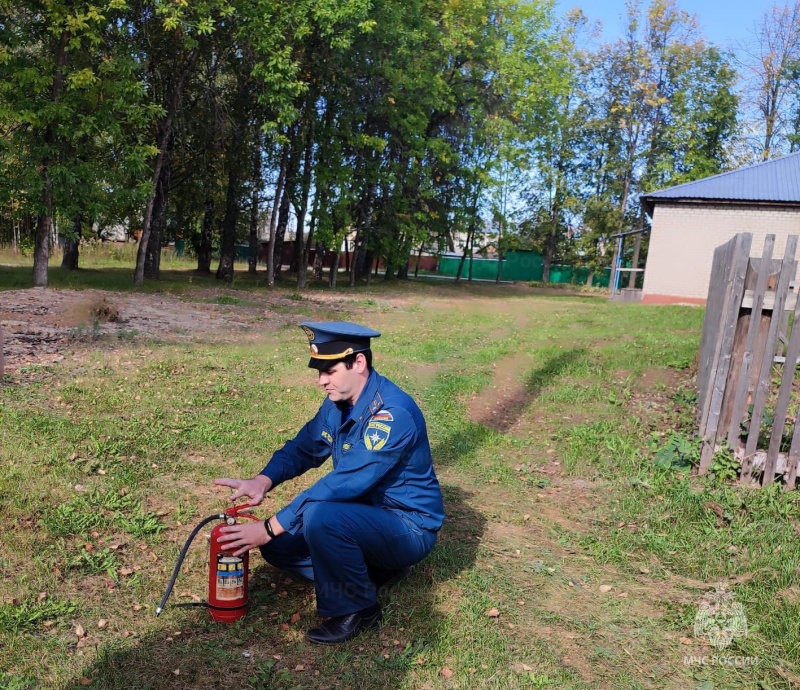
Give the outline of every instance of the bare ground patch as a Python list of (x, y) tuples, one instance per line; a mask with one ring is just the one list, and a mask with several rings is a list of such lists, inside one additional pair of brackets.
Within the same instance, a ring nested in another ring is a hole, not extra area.
[(531, 401), (532, 392), (522, 379), (521, 374), (530, 364), (530, 358), (524, 355), (515, 355), (502, 359), (493, 366), (495, 370), (492, 383), (476, 395), (469, 403), (469, 417), (471, 421), (487, 426), (497, 431), (504, 432), (512, 430)]
[[(328, 319), (344, 318), (359, 305), (359, 296), (349, 297), (321, 292), (297, 298), (292, 291), (244, 292), (221, 288), (196, 290), (191, 299), (163, 294), (113, 292), (96, 290), (31, 289), (0, 292), (0, 324), (3, 328), (6, 372), (13, 373), (28, 365), (55, 363), (93, 343), (108, 348), (119, 342), (156, 339), (165, 342), (230, 342), (251, 340), (318, 314)], [(384, 299), (387, 310), (401, 308), (409, 299)]]

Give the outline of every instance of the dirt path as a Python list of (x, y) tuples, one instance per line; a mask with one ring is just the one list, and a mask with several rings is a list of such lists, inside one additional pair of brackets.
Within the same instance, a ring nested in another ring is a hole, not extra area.
[(85, 349), (89, 343), (110, 347), (122, 342), (156, 340), (164, 342), (196, 341), (225, 342), (245, 340), (267, 330), (281, 327), (307, 317), (307, 311), (324, 310), (330, 319), (352, 306), (352, 301), (337, 295), (317, 294), (297, 300), (278, 292), (247, 293), (222, 288), (194, 291), (191, 298), (161, 294), (112, 292), (96, 290), (29, 289), (0, 292), (0, 323), (4, 336), (5, 372), (12, 373), (30, 365), (59, 362), (71, 354)]

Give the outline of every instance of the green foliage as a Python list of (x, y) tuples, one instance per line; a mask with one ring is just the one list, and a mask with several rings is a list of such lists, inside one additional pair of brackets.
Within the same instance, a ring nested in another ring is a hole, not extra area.
[(655, 466), (661, 469), (678, 469), (687, 470), (699, 464), (700, 456), (699, 439), (688, 439), (683, 435), (672, 430), (665, 444), (658, 449), (654, 458)]
[(19, 603), (0, 603), (0, 631), (15, 633), (31, 631), (36, 629), (44, 622), (49, 620), (56, 621), (67, 618), (75, 613), (78, 607), (73, 602), (53, 600), (46, 598), (42, 600), (27, 599)]
[(106, 529), (111, 526), (115, 526), (136, 537), (159, 534), (165, 527), (160, 519), (152, 513), (143, 511), (141, 502), (133, 498), (130, 494), (111, 489), (105, 492), (95, 490), (85, 495), (80, 495), (45, 512), (41, 522), (53, 537), (65, 537), (74, 535), (87, 536), (91, 531)]

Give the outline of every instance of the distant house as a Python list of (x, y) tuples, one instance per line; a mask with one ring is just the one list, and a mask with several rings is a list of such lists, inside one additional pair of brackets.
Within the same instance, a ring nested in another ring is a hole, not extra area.
[(643, 303), (706, 303), (714, 249), (739, 232), (753, 232), (752, 255), (761, 256), (765, 234), (776, 234), (774, 258), (782, 258), (787, 236), (800, 233), (800, 152), (641, 196), (641, 203), (653, 222), (644, 279), (642, 299)]

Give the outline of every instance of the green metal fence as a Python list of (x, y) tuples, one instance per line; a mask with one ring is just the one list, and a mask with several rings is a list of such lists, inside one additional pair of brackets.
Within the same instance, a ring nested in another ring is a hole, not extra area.
[[(543, 277), (543, 257), (533, 252), (508, 252), (502, 263), (501, 279), (515, 281), (541, 281)], [(550, 265), (550, 283), (586, 284), (590, 272), (587, 267), (576, 267), (560, 265)], [(472, 278), (493, 280), (497, 278), (498, 259), (472, 259)], [(462, 257), (454, 256), (444, 256), (439, 259), (439, 275), (456, 276)], [(594, 275), (592, 285), (602, 287), (609, 287), (610, 269), (606, 269), (601, 273)], [(469, 258), (464, 263), (461, 277), (466, 280), (469, 276)]]

